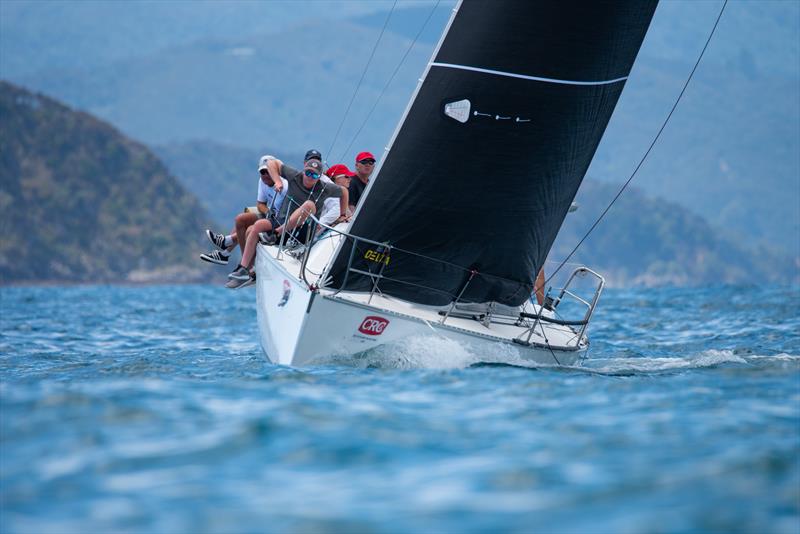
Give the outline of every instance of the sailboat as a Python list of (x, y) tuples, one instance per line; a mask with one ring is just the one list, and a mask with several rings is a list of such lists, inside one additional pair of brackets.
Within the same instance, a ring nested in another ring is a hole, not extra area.
[[(654, 14), (657, 0), (563, 1), (461, 0), (456, 7), (349, 225), (323, 228), (313, 219), (304, 246), (290, 250), (286, 235), (276, 245), (259, 245), (256, 258), (258, 323), (261, 346), (271, 362), (287, 365), (306, 365), (334, 355), (348, 356), (415, 336), (436, 336), (472, 345), (491, 354), (501, 345), (523, 360), (544, 365), (576, 365), (590, 346), (586, 330), (604, 286), (603, 277), (585, 266), (575, 269), (560, 290), (550, 291), (542, 305), (532, 299), (534, 284), (607, 126)], [(590, 280), (591, 296), (582, 296), (571, 289), (574, 280)], [(566, 319), (558, 311), (570, 300), (583, 312)]]

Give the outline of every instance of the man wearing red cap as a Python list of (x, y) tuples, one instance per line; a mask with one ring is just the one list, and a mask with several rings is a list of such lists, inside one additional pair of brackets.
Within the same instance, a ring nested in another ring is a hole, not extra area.
[(372, 153), (364, 151), (359, 153), (356, 157), (356, 179), (351, 180), (349, 188), (349, 201), (350, 209), (354, 211), (369, 181), (370, 176), (374, 170), (375, 158)]
[[(276, 182), (279, 172), (272, 176), (268, 170), (268, 162), (277, 158), (270, 155), (261, 156), (258, 169), (260, 176), (258, 191), (256, 212), (246, 210), (236, 216), (234, 230), (228, 235), (218, 233), (206, 228), (206, 236), (217, 249), (210, 252), (201, 254), (201, 259), (208, 262), (223, 265), (227, 264), (232, 250), (239, 243), (243, 254), (246, 243), (246, 237), (255, 223), (269, 218), (271, 213), (280, 218), (285, 215), (281, 210), (283, 199), (287, 196), (288, 183), (284, 177)], [(310, 149), (305, 153), (304, 162), (314, 159), (322, 161), (322, 154), (317, 149)], [(258, 232), (264, 231), (262, 223), (260, 223)], [(272, 229), (277, 226), (274, 219), (271, 223)]]
[[(329, 198), (325, 200), (322, 211), (319, 217), (319, 221), (325, 225), (332, 226), (344, 221), (352, 214), (352, 207), (349, 208), (345, 216), (341, 215), (340, 205), (336, 198)], [(345, 164), (334, 164), (325, 173), (335, 184), (340, 186), (345, 189), (349, 189), (352, 178), (356, 176)], [(318, 232), (325, 229), (321, 227), (318, 227)]]

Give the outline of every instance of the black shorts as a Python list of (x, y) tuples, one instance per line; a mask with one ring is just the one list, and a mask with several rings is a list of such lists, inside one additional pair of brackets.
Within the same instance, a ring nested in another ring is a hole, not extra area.
[(273, 231), (279, 227), (283, 224), (276, 216), (274, 212), (270, 212), (269, 215), (259, 212), (259, 219), (268, 219), (272, 226)]
[(297, 241), (301, 243), (305, 243), (307, 238), (310, 223), (307, 221), (301, 226), (293, 230), (290, 235)]
[(273, 229), (273, 231), (279, 227), (283, 225), (283, 222), (278, 219), (274, 214), (270, 214), (269, 219)]

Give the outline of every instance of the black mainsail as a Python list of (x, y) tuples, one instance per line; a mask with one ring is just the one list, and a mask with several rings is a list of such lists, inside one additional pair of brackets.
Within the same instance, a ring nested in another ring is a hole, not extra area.
[(359, 291), (371, 291), (375, 279), (367, 273), (381, 274), (380, 292), (420, 304), (443, 305), (455, 300), (519, 305), (531, 295), (534, 277), (543, 264), (592, 159), (620, 95), (654, 13), (658, 0), (535, 0), (465, 0), (460, 3), (395, 136), (350, 229), (351, 234), (388, 245), (383, 247), (363, 242), (344, 241), (330, 269), (328, 287)]

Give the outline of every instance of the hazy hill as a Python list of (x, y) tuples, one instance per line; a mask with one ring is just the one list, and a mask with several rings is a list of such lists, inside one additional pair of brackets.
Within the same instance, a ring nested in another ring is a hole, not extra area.
[[(603, 274), (612, 285), (672, 285), (685, 286), (725, 283), (749, 284), (800, 283), (800, 264), (788, 255), (772, 252), (746, 240), (734, 241), (716, 232), (705, 219), (674, 203), (650, 197), (636, 187), (629, 187), (569, 261), (585, 264)], [(618, 192), (621, 184), (610, 184), (587, 179), (583, 183), (576, 198), (581, 208), (568, 215), (551, 252), (546, 271), (551, 272), (574, 248)], [(573, 266), (563, 268), (570, 271)]]
[(209, 221), (208, 215), (195, 198), (181, 186), (147, 148), (123, 136), (111, 126), (82, 112), (77, 112), (47, 97), (29, 92), (6, 82), (0, 82), (0, 231), (0, 282), (66, 281), (83, 282), (138, 281), (194, 281), (207, 277), (210, 271), (198, 269), (196, 256), (200, 249), (201, 230)]
[[(327, 154), (377, 36), (376, 30), (345, 22), (334, 25), (319, 22), (285, 30), (279, 34), (203, 42), (164, 50), (157, 54), (122, 61), (92, 69), (49, 69), (46, 81), (42, 73), (20, 77), (22, 85), (56, 93), (59, 98), (117, 124), (126, 133), (151, 144), (163, 144), (209, 138), (219, 143), (245, 147), (273, 146), (298, 152), (315, 145)], [(353, 137), (412, 41), (387, 32), (360, 90), (333, 152), (337, 158)], [(373, 151), (380, 151), (400, 117), (430, 51), (414, 47), (358, 141)], [(360, 151), (353, 146), (348, 152)]]
[(240, 212), (246, 206), (254, 206), (256, 202), (257, 185), (260, 178), (257, 170), (259, 158), (266, 154), (274, 155), (292, 165), (299, 166), (305, 152), (289, 153), (267, 148), (257, 149), (240, 148), (208, 141), (195, 141), (186, 143), (156, 146), (153, 150), (179, 180), (189, 189), (194, 192), (216, 223), (218, 231), (227, 230), (231, 228), (234, 215)]
[[(703, 216), (734, 240), (764, 242), (800, 259), (800, 2), (765, 2), (730, 2), (705, 55), (680, 104), (634, 183), (651, 195), (667, 198)], [(641, 158), (676, 99), (709, 33), (721, 5), (716, 2), (662, 2), (647, 38), (590, 171), (590, 176), (613, 182), (625, 181)], [(679, 15), (696, 10), (694, 19)]]
[[(152, 144), (187, 143), (200, 138), (249, 150), (270, 145), (284, 152), (300, 152), (313, 145), (327, 152), (391, 5), (370, 2), (371, 15), (355, 4), (343, 4), (335, 17), (305, 16), (313, 5), (269, 2), (226, 11), (216, 3), (188, 14), (169, 2), (154, 11), (168, 20), (185, 19), (173, 36), (157, 36), (137, 55), (120, 43), (125, 52), (105, 59), (92, 51), (93, 64), (84, 65), (81, 53), (48, 62), (45, 71), (14, 69), (16, 79), (107, 119), (129, 134)], [(650, 195), (663, 196), (703, 216), (731, 238), (764, 243), (800, 258), (800, 2), (730, 2), (710, 47), (682, 103), (635, 183)], [(590, 173), (599, 180), (618, 182), (627, 178), (666, 115), (701, 48), (721, 4), (716, 2), (662, 2), (629, 82)], [(431, 3), (395, 11), (336, 144), (328, 158), (348, 159), (362, 147), (379, 153), (394, 128), (453, 3), (442, 2), (364, 129), (345, 151), (432, 7)], [(0, 53), (7, 65), (10, 57), (27, 58), (31, 66), (40, 61), (33, 45), (25, 46), (42, 23), (22, 17), (18, 8), (12, 15), (25, 23), (4, 39)], [(163, 24), (145, 15), (140, 7), (125, 5), (137, 27), (125, 26), (133, 43), (141, 40)], [(61, 6), (56, 10), (70, 21), (77, 13), (102, 20), (110, 15), (90, 2), (69, 8)], [(65, 51), (104, 35), (105, 28), (87, 28), (83, 40), (63, 35)], [(254, 24), (268, 15), (285, 24)], [(40, 45), (45, 55), (55, 55), (54, 43)], [(220, 23), (201, 25), (214, 15)]]
[[(800, 282), (798, 268), (787, 255), (771, 253), (745, 242), (732, 241), (718, 234), (705, 219), (676, 204), (649, 197), (640, 190), (633, 187), (628, 189), (571, 261), (580, 261), (600, 271), (614, 285), (695, 285), (711, 283), (777, 283)], [(256, 164), (260, 152), (237, 149), (208, 142), (196, 142), (157, 148), (157, 152), (173, 173), (199, 194), (210, 213), (214, 214), (219, 228), (227, 230), (235, 213), (245, 205), (252, 205), (257, 181)], [(586, 179), (577, 197), (581, 205), (578, 211), (569, 215), (550, 256), (553, 261), (563, 260), (618, 191), (619, 185)], [(300, 161), (302, 154), (277, 154), (288, 161)], [(552, 271), (556, 264), (548, 263), (547, 270)]]
[(192, 2), (181, 0), (148, 0), (126, 1), (91, 0), (70, 1), (60, 0), (3, 0), (0, 4), (0, 76), (14, 80), (21, 75), (65, 67), (92, 68), (122, 59), (149, 55), (166, 48), (203, 40), (278, 32), (305, 19), (314, 18), (325, 21), (362, 15), (386, 8), (386, 4), (356, 0), (340, 2), (323, 2), (315, 0), (269, 1), (235, 0)]
[[(125, 132), (150, 144), (188, 147), (201, 138), (252, 155), (269, 145), (282, 153), (300, 153), (311, 145), (322, 149), (330, 160), (349, 159), (361, 147), (379, 153), (401, 114), (454, 2), (442, 2), (362, 132), (346, 151), (376, 99), (433, 6), (433, 2), (399, 2), (335, 146), (328, 151), (392, 2), (209, 2), (188, 4), (183, 2), (0, 2), (0, 72), (109, 120)], [(648, 195), (666, 198), (704, 218), (729, 241), (744, 246), (760, 243), (800, 259), (800, 1), (730, 1), (710, 46), (678, 110), (634, 183)], [(722, 2), (669, 1), (660, 4), (634, 70), (589, 174), (596, 179), (615, 183), (625, 180), (641, 157), (678, 94), (712, 26)]]

